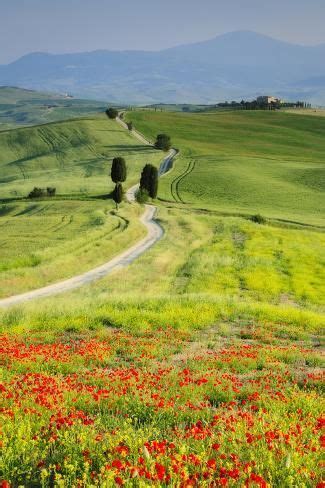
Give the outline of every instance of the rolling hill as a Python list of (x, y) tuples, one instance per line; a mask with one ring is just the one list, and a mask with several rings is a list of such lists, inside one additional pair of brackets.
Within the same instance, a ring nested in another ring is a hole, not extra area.
[(191, 208), (215, 209), (219, 211), (256, 214), (260, 213), (271, 218), (280, 218), (298, 222), (324, 225), (325, 139), (325, 118), (321, 117), (277, 112), (250, 111), (210, 112), (198, 114), (190, 114), (141, 110), (127, 113), (129, 118), (139, 130), (152, 138), (158, 133), (165, 132), (172, 135), (174, 144), (181, 149), (181, 157), (178, 161), (173, 172), (163, 178), (159, 196), (163, 199), (185, 204)]
[[(322, 486), (323, 358), (325, 277), (324, 268), (325, 233), (318, 226), (284, 224), (279, 218), (301, 219), (305, 223), (321, 223), (323, 205), (321, 172), (324, 167), (325, 117), (267, 112), (162, 113), (146, 110), (128, 112), (136, 126), (152, 139), (160, 131), (168, 131), (182, 152), (172, 171), (161, 179), (157, 217), (165, 232), (160, 240), (132, 263), (115, 268), (114, 273), (69, 292), (3, 309), (0, 303), (1, 423), (0, 487), (74, 486), (144, 486), (228, 486), (265, 487)], [(159, 160), (162, 153), (142, 144), (118, 124), (102, 115), (0, 132), (0, 191), (11, 199), (0, 204), (0, 298), (56, 282), (102, 263), (142, 238), (144, 231), (137, 218), (144, 211), (139, 204), (122, 203), (118, 212), (102, 192), (110, 192), (109, 161), (113, 155), (125, 155), (130, 166), (126, 187), (134, 183), (144, 162)], [(20, 197), (34, 185), (58, 185), (58, 197), (27, 200)], [(256, 222), (250, 218), (257, 210), (275, 218)]]
[[(145, 230), (137, 223), (139, 209), (126, 207), (116, 214), (114, 202), (108, 196), (114, 187), (110, 177), (111, 162), (113, 157), (122, 155), (127, 161), (128, 177), (124, 187), (129, 187), (138, 181), (144, 163), (149, 162), (158, 165), (162, 158), (162, 153), (140, 143), (114, 121), (107, 119), (106, 114), (89, 117), (0, 132), (0, 250), (0, 297), (38, 287), (89, 269), (104, 262), (144, 234)], [(43, 188), (56, 187), (56, 198), (26, 199), (29, 193), (35, 186)]]
[(46, 187), (51, 186), (56, 187), (59, 194), (90, 195), (98, 195), (107, 194), (110, 190), (110, 184), (108, 172), (112, 158), (117, 155), (124, 156), (128, 163), (130, 184), (137, 178), (144, 159), (157, 163), (161, 157), (160, 153), (135, 141), (125, 130), (121, 128), (113, 121), (109, 121), (104, 114), (87, 118), (83, 118), (0, 132), (0, 192), (1, 198), (26, 197), (34, 186)]
[(0, 131), (18, 126), (23, 126), (34, 125), (56, 121), (93, 114), (99, 112), (103, 112), (106, 107), (106, 103), (87, 100), (74, 99), (68, 96), (58, 94), (38, 92), (31, 90), (8, 86), (0, 86)]
[(207, 41), (173, 48), (157, 52), (133, 51), (99, 51), (84, 53), (57, 55), (42, 53), (34, 53), (27, 55), (8, 65), (0, 65), (0, 85), (14, 85), (41, 90), (66, 91), (76, 96), (104, 99), (121, 103), (137, 103), (141, 104), (158, 102), (175, 103), (180, 102), (209, 103), (236, 98), (249, 98), (267, 92), (292, 100), (302, 99), (317, 104), (325, 104), (324, 78), (325, 74), (325, 45), (311, 47), (296, 45), (280, 41), (252, 32), (241, 31), (226, 34)]

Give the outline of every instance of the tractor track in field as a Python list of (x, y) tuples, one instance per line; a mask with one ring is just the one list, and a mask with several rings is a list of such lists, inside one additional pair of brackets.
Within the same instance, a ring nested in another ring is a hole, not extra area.
[(184, 172), (180, 175), (177, 176), (171, 183), (171, 192), (172, 196), (177, 203), (181, 203), (185, 204), (185, 203), (180, 194), (180, 184), (187, 176), (191, 174), (194, 169), (196, 164), (196, 160), (191, 160), (188, 165)]
[[(163, 228), (156, 222), (155, 217), (157, 209), (154, 205), (145, 205), (145, 210), (139, 220), (147, 229), (147, 236), (104, 264), (79, 275), (41, 288), (17, 295), (2, 299), (0, 299), (0, 307), (5, 308), (34, 300), (39, 298), (52, 296), (73, 290), (90, 283), (98, 280), (106, 276), (114, 271), (122, 269), (130, 264), (139, 257), (161, 239), (164, 234)], [(172, 161), (179, 151), (172, 149), (162, 162), (159, 169), (159, 176), (161, 176), (171, 169)], [(127, 191), (126, 196), (127, 200), (131, 204), (135, 202), (138, 185), (135, 185)], [(137, 131), (132, 131), (134, 136), (140, 141), (148, 146), (152, 144), (147, 140)], [(123, 126), (127, 128), (126, 124), (118, 118), (117, 121)]]

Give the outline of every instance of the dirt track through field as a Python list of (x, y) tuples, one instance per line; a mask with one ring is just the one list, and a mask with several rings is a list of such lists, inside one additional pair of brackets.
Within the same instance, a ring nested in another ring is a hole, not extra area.
[[(145, 210), (139, 221), (147, 228), (147, 236), (143, 239), (112, 259), (100, 266), (79, 275), (63, 281), (21, 294), (13, 296), (0, 300), (0, 307), (8, 307), (40, 298), (51, 296), (70, 291), (100, 279), (115, 271), (126, 267), (150, 248), (163, 236), (164, 232), (162, 228), (155, 220), (156, 207), (152, 205), (145, 205)], [(178, 152), (173, 148), (164, 159), (160, 166), (159, 171), (160, 176), (169, 170), (173, 159)], [(126, 196), (127, 200), (131, 203), (135, 203), (135, 195), (139, 185), (135, 185), (127, 191)], [(139, 133), (133, 130), (132, 133), (138, 140), (147, 145), (152, 145)], [(127, 128), (126, 124), (119, 118), (117, 120), (123, 127)]]

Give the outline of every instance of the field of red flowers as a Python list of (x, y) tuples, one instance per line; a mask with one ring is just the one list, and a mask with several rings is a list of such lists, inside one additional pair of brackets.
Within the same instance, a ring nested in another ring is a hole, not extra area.
[(105, 329), (93, 332), (63, 334), (55, 339), (39, 332), (0, 335), (0, 443), (1, 449), (0, 472), (0, 488), (38, 486), (78, 487), (145, 486), (212, 487), (324, 487), (322, 480), (322, 448), (325, 444), (325, 418), (322, 414), (322, 357), (318, 341), (311, 338), (306, 343), (272, 337), (268, 324), (231, 324), (225, 336), (218, 327), (192, 332), (169, 328), (132, 334), (121, 329)]

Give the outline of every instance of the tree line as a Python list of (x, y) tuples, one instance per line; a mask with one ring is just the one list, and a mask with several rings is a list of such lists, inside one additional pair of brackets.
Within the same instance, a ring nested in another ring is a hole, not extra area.
[[(140, 203), (145, 203), (149, 198), (154, 199), (157, 197), (158, 189), (158, 170), (153, 164), (146, 164), (141, 173), (139, 185), (139, 189), (136, 195), (137, 201)], [(127, 174), (127, 169), (125, 159), (121, 157), (117, 157), (113, 159), (111, 170), (111, 179), (115, 186), (112, 193), (112, 197), (116, 204), (117, 210), (119, 205), (122, 202), (124, 193), (123, 184), (126, 180)], [(162, 133), (157, 135), (154, 147), (157, 149), (165, 151), (169, 151), (171, 147), (171, 138), (166, 134)], [(119, 113), (117, 109), (111, 107), (106, 110), (106, 114), (109, 119), (115, 119), (118, 117)], [(133, 129), (133, 123), (131, 121), (125, 123), (131, 133)]]
[[(136, 195), (137, 201), (140, 203), (145, 203), (149, 198), (154, 199), (157, 197), (158, 187), (158, 170), (153, 164), (146, 164), (143, 169), (140, 178), (139, 190)], [(121, 157), (117, 157), (113, 159), (111, 170), (111, 180), (115, 185), (112, 196), (118, 210), (119, 205), (123, 200), (124, 193), (123, 184), (126, 180), (127, 176), (127, 168), (125, 159)]]
[(269, 103), (263, 103), (256, 100), (250, 101), (244, 100), (239, 101), (241, 102), (235, 101), (228, 102), (228, 101), (218, 103), (215, 107), (243, 110), (279, 110), (282, 108), (311, 108), (311, 104), (302, 101), (292, 102), (284, 102), (276, 101), (278, 102), (273, 101)]
[[(153, 165), (149, 163), (144, 166), (140, 176), (139, 186), (139, 190), (137, 191), (136, 198), (139, 203), (143, 203), (147, 202), (149, 198), (154, 199), (157, 197), (158, 189), (158, 169)], [(111, 179), (115, 186), (111, 194), (117, 209), (123, 200), (124, 193), (123, 184), (127, 178), (127, 167), (125, 159), (122, 157), (115, 157), (112, 162), (110, 174)], [(28, 198), (35, 198), (54, 197), (56, 194), (56, 188), (48, 187), (45, 189), (36, 187), (29, 193)], [(166, 134), (162, 133), (157, 135), (154, 145), (155, 148), (160, 150), (167, 151), (171, 148), (171, 138)], [(108, 118), (115, 119), (118, 117), (119, 113), (117, 109), (110, 107), (105, 112)], [(129, 131), (133, 131), (133, 124), (130, 120), (127, 124)]]

